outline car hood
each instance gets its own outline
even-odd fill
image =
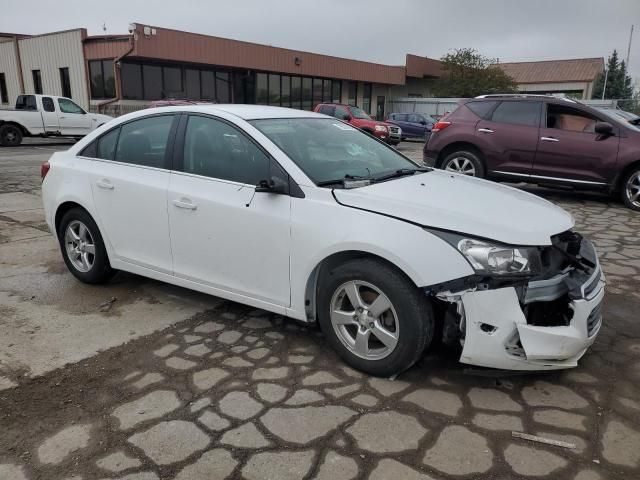
[[[427,172],[354,189],[335,189],[334,194],[338,202],[345,206],[358,208],[394,217],[424,226],[467,234],[514,245],[549,245],[551,236],[574,227],[574,220],[568,212],[541,198],[514,188],[484,180],[438,170]]]

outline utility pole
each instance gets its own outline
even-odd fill
[[[630,50],[631,50],[632,40],[634,28],[634,25],[632,25],[631,28],[629,40],[628,49],[626,59],[626,66],[628,72],[629,70]]]

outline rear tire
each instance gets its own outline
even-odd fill
[[[621,190],[622,199],[626,207],[636,211],[640,211],[640,165],[636,166],[622,179]]]
[[[388,377],[401,373],[411,367],[420,357],[433,338],[434,323],[431,305],[423,293],[406,277],[390,265],[374,259],[353,259],[324,272],[318,286],[318,317],[320,326],[332,347],[345,362],[354,368],[375,376]]]
[[[0,127],[0,145],[7,147],[14,147],[20,145],[23,137],[21,129],[15,125],[10,124]]]
[[[485,178],[485,169],[482,162],[476,153],[468,150],[460,150],[447,155],[442,162],[441,167],[444,170],[479,178]]]
[[[78,279],[84,283],[97,284],[106,282],[113,274],[101,234],[95,222],[88,212],[80,208],[73,208],[64,214],[58,229],[58,237],[64,261],[71,273]]]

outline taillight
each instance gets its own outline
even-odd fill
[[[51,167],[50,166],[49,162],[47,161],[41,165],[40,174],[41,172],[41,179],[43,182],[45,178]]]
[[[432,134],[443,130],[452,124],[448,121],[439,121],[433,126],[432,130]]]

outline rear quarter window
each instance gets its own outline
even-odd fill
[[[465,106],[471,110],[474,114],[481,118],[486,118],[499,102],[495,101],[473,101],[465,104]]]

